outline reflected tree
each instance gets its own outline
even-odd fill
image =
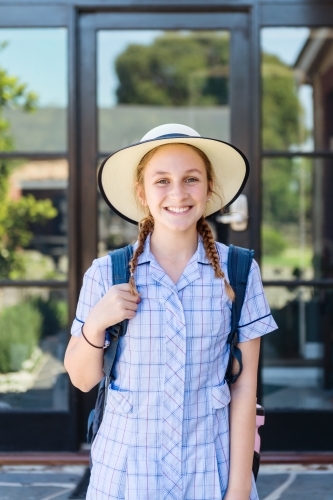
[[[225,105],[228,101],[228,70],[229,43],[227,34],[214,34],[202,32],[196,34],[166,33],[156,39],[149,45],[131,44],[118,57],[116,61],[116,70],[119,81],[117,92],[118,104],[156,105],[165,106],[190,106]]]
[[[21,250],[28,245],[32,238],[32,234],[29,230],[30,223],[41,223],[56,216],[57,212],[50,200],[36,200],[32,195],[24,196],[17,200],[13,200],[10,196],[10,175],[19,162],[0,159],[0,279],[20,277],[24,271],[24,262]],[[11,135],[10,124],[5,118],[3,113],[6,108],[19,109],[26,112],[32,112],[36,109],[38,97],[35,93],[29,90],[27,84],[23,82],[17,77],[9,74],[5,69],[0,67],[0,151],[12,151],[14,147],[14,142]],[[0,44],[0,51],[6,47],[6,43]]]
[[[262,61],[262,141],[264,150],[288,150],[294,146],[299,146],[307,140],[308,132],[305,125],[305,115],[297,94],[297,89],[293,69],[281,61],[277,56],[269,54],[263,54]]]
[[[287,246],[283,244],[283,238],[288,236],[285,232],[286,226],[295,226],[299,224],[301,202],[308,222],[310,220],[311,164],[304,160],[300,166],[296,160],[285,158],[272,158],[263,162],[263,174],[262,178],[263,186],[263,215],[264,229],[262,233],[264,255],[276,255],[279,247],[282,251]],[[300,147],[306,140],[309,132],[306,128],[304,111],[299,100],[293,69],[281,61],[277,56],[269,54],[263,54],[262,59],[262,141],[264,150],[278,150],[285,151]],[[275,242],[280,238],[280,245],[275,245]],[[295,245],[295,241],[290,241],[289,244]],[[299,200],[302,195],[306,200]]]

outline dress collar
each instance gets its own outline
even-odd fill
[[[210,265],[211,263],[206,255],[202,239],[202,238],[199,234],[197,249],[194,255],[192,256],[191,261],[192,263],[195,259],[199,264],[206,264]],[[150,242],[151,234],[149,234],[146,239],[144,246],[144,250],[142,254],[138,258],[138,265],[140,265],[151,261],[152,260],[156,260],[150,250]],[[134,251],[138,245],[138,240],[134,245]]]

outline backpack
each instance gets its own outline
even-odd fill
[[[228,256],[228,273],[229,281],[235,292],[235,299],[232,304],[231,323],[231,329],[227,341],[230,345],[230,354],[227,368],[225,378],[229,386],[236,382],[242,371],[242,353],[238,347],[239,337],[238,326],[245,297],[247,282],[254,254],[254,251],[243,248],[230,245]],[[258,430],[260,426],[264,425],[265,419],[265,412],[263,406],[256,404],[256,418],[255,441],[252,470],[256,481],[260,465],[260,436]],[[238,372],[232,375],[232,365],[235,358],[238,364]]]
[[[242,355],[238,345],[239,338],[238,327],[245,295],[248,277],[254,255],[254,251],[230,245],[228,255],[228,271],[229,281],[235,292],[235,300],[232,304],[231,321],[231,329],[227,341],[230,345],[230,354],[225,377],[228,384],[230,385],[236,382],[242,371]],[[101,423],[107,399],[107,395],[118,344],[120,337],[126,334],[128,320],[125,320],[107,329],[106,337],[110,344],[105,350],[104,357],[103,370],[105,375],[99,385],[95,408],[91,411],[88,419],[87,442],[92,443],[95,438]],[[129,268],[128,264],[132,257],[133,251],[132,244],[109,253],[112,263],[112,268],[113,284],[127,283],[129,280]],[[260,448],[260,438],[257,431],[258,427],[264,423],[264,409],[257,404],[256,435],[256,443],[253,462],[253,472],[256,480],[259,468],[260,460],[259,452]],[[238,363],[238,372],[232,375],[232,365],[234,358]]]
[[[128,319],[123,321],[106,329],[106,340],[109,345],[104,351],[103,366],[104,377],[99,384],[97,397],[95,407],[89,414],[87,426],[87,442],[92,444],[101,424],[107,399],[107,395],[119,340],[119,337],[126,335]],[[117,284],[128,283],[130,278],[129,263],[133,254],[133,246],[129,245],[109,253],[112,265],[112,274],[113,284]]]

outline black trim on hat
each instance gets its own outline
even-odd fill
[[[126,221],[138,226],[139,223],[129,218],[116,209],[109,200],[105,193],[104,189],[103,188],[101,176],[102,176],[102,172],[106,162],[108,161],[108,159],[112,157],[114,153],[110,155],[101,163],[98,173],[98,186],[102,196],[104,200],[109,207],[114,213],[118,215]]]
[[[133,144],[120,149],[109,155],[101,164],[98,173],[98,186],[106,204],[118,215],[125,220],[133,224],[137,225],[140,223],[129,218],[116,209],[112,204],[106,195],[102,183],[102,173],[105,165],[108,160],[113,156],[119,152],[145,143],[151,142],[158,141],[162,139],[184,138],[199,139],[203,139],[211,141],[215,141],[226,145],[237,151],[244,161],[246,170],[244,178],[242,183],[239,189],[233,198],[225,205],[220,209],[229,207],[239,196],[243,190],[249,177],[250,171],[250,165],[248,160],[244,153],[235,146],[225,141],[213,138],[201,136],[191,136],[184,134],[168,134]],[[210,216],[219,213],[219,211],[210,214]],[[189,143],[183,143],[187,145]]]
[[[159,136],[152,140],[158,139],[173,138],[180,138],[184,137],[188,138],[193,137],[186,134],[170,133],[172,134],[167,134],[160,136]],[[147,141],[142,141],[145,142],[149,142]],[[202,136],[198,136],[196,137],[200,137]]]

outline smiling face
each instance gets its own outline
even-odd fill
[[[154,219],[155,227],[161,226],[170,231],[182,232],[196,229],[196,223],[204,213],[212,186],[208,183],[206,167],[202,158],[193,148],[183,144],[170,144],[158,148],[147,161],[143,171],[143,182],[137,181],[137,195],[142,205],[148,208]]]

